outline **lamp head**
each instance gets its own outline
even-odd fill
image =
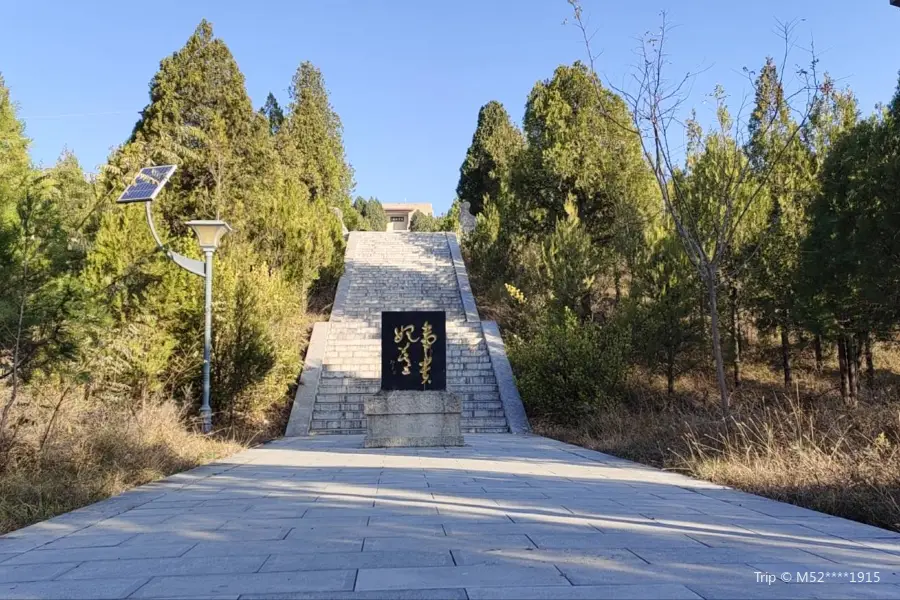
[[[232,231],[232,228],[225,222],[221,220],[192,220],[185,223],[193,229],[197,236],[200,247],[205,252],[213,252],[218,248],[221,238],[228,232]]]

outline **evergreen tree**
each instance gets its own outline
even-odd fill
[[[259,112],[266,118],[269,124],[269,130],[272,135],[277,134],[281,127],[285,119],[284,113],[273,93],[269,92],[265,103]]]
[[[581,222],[574,201],[569,201],[566,205],[566,218],[558,220],[554,230],[547,238],[542,246],[540,270],[545,289],[551,293],[551,301],[560,315],[567,309],[584,321],[591,313],[591,292],[601,258],[597,248],[591,243],[590,236]]]
[[[900,210],[895,191],[900,179],[900,87],[893,101],[882,113],[859,123],[845,134],[837,136],[819,172],[820,191],[810,208],[810,233],[804,244],[804,302],[811,321],[818,326],[825,336],[837,342],[842,396],[847,402],[855,402],[859,393],[861,360],[867,345],[871,353],[871,335],[888,336],[900,321],[897,303],[900,299],[897,283],[900,272],[895,263],[900,247],[896,239],[896,229],[900,224],[897,214]]]
[[[796,309],[798,270],[801,243],[806,233],[806,211],[814,189],[811,157],[798,132],[799,126],[790,116],[775,63],[768,58],[756,82],[756,102],[749,124],[750,139],[747,150],[750,163],[764,187],[762,197],[768,208],[768,223],[758,235],[751,250],[748,292],[761,330],[777,329],[780,335],[785,386],[792,385],[790,334],[799,325]]]
[[[359,213],[366,230],[373,231],[386,231],[388,222],[386,214],[380,201],[376,197],[371,197],[367,200],[359,195],[353,203],[354,210]]]
[[[838,140],[855,126],[859,117],[857,101],[849,89],[839,89],[831,77],[826,73],[820,89],[820,96],[814,106],[809,119],[803,130],[803,139],[812,157],[812,167],[815,172],[816,196],[821,192],[822,170],[831,149]],[[821,320],[821,312],[815,301],[817,295],[814,290],[802,288],[812,280],[802,272],[797,275],[801,291],[797,309],[802,325],[814,334],[814,345],[817,371],[821,372],[824,366],[823,340],[828,328]]]
[[[440,231],[440,219],[417,210],[410,216],[409,231],[416,232],[435,232]]]
[[[15,106],[11,99],[9,91],[5,84],[2,74],[0,74],[0,219],[5,219],[11,217],[11,204],[17,190],[25,183],[30,167],[30,161],[28,155],[28,140],[24,134],[24,124],[18,119]]]
[[[677,236],[669,225],[668,229],[647,251],[635,270],[632,283],[630,317],[633,328],[632,345],[637,359],[653,371],[660,371],[666,376],[668,396],[674,395],[676,378],[695,364],[688,358],[703,342],[704,322],[698,310],[697,299],[702,292],[694,270],[688,261]]]
[[[160,69],[151,82],[150,103],[144,110],[127,145],[138,152],[141,161],[159,164],[176,163],[179,167],[169,186],[172,192],[159,207],[174,232],[183,233],[182,221],[193,218],[222,217],[240,229],[257,198],[272,184],[265,175],[271,174],[271,155],[266,151],[269,145],[265,118],[253,111],[250,99],[246,92],[244,78],[224,41],[214,37],[211,24],[203,20],[183,48],[161,62]]]
[[[644,162],[639,141],[626,124],[631,122],[630,113],[621,98],[605,89],[582,63],[557,68],[552,79],[537,83],[529,95],[524,120],[524,130],[527,142],[522,168],[516,182],[522,205],[527,212],[527,231],[550,233],[559,219],[566,219],[566,202],[574,202],[579,216],[594,243],[611,244],[619,233],[617,223],[628,213],[639,215],[648,211],[653,198],[653,181]],[[641,216],[626,220],[642,221]]]
[[[353,172],[345,157],[342,136],[342,125],[339,117],[331,105],[321,71],[309,62],[303,62],[294,75],[290,89],[291,102],[288,107],[288,115],[281,128],[277,138],[279,151],[287,168],[295,173],[309,190],[310,197],[314,200],[322,199],[330,206],[336,206],[344,210],[350,208],[350,193],[353,187]]]
[[[497,201],[503,184],[509,181],[513,165],[524,147],[524,141],[521,133],[513,124],[503,105],[495,100],[483,105],[479,111],[477,125],[472,141],[460,170],[460,177],[456,192],[460,201],[469,201],[472,215],[477,215],[483,210],[485,197]]]
[[[182,254],[197,256],[196,240],[182,223],[189,219],[219,216],[235,228],[217,255],[214,360],[222,368],[214,381],[214,408],[235,421],[244,409],[277,403],[298,370],[296,348],[300,341],[307,290],[326,272],[333,274],[340,261],[342,241],[338,223],[322,199],[310,199],[310,190],[287,160],[297,155],[276,152],[276,141],[283,139],[288,122],[273,136],[270,120],[254,110],[244,87],[244,79],[224,42],[214,37],[211,26],[204,20],[183,48],[164,60],[151,85],[150,101],[128,142],[114,153],[100,180],[107,195],[117,192],[145,164],[177,163],[176,175],[154,203],[158,228],[164,243]],[[110,352],[116,357],[115,382],[139,398],[186,389],[198,390],[199,370],[184,366],[197,363],[203,321],[202,290],[195,277],[176,267],[157,252],[140,211],[116,207],[104,211],[88,259],[86,280],[97,294],[107,294],[105,305],[112,316]],[[226,369],[219,361],[239,358]],[[141,339],[140,346],[127,341]]]

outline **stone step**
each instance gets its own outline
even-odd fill
[[[311,430],[310,434],[317,435],[366,435],[366,429],[333,429],[331,430]]]
[[[326,357],[322,360],[324,365],[337,368],[367,368],[372,367],[380,369],[380,357],[378,360],[370,359],[358,359],[339,357]]]
[[[506,419],[503,417],[476,417],[474,418],[462,418],[461,421],[462,426],[467,427],[476,427],[480,428],[485,427],[507,427]]]
[[[463,401],[463,410],[502,410],[502,402],[498,399],[493,401]]]
[[[463,394],[474,393],[499,393],[496,383],[486,384],[464,384],[456,385],[448,383],[449,392],[451,391]]]
[[[504,418],[504,412],[502,408],[494,409],[487,409],[469,410],[464,407],[461,414],[461,419],[482,418]]]
[[[378,392],[380,388],[380,383],[370,384],[353,384],[349,385],[337,384],[332,384],[327,380],[323,380],[319,382],[318,390],[318,394],[326,394],[330,395],[337,394],[345,395],[350,394],[374,394]]]
[[[352,422],[347,422],[346,426],[338,428],[321,429],[314,427],[311,429],[311,433],[317,435],[344,435],[348,434],[365,435],[366,431],[365,427],[358,428],[354,428]],[[468,426],[464,421],[461,425],[461,430],[464,434],[485,433],[508,433],[508,428],[505,424],[501,426]]]
[[[315,421],[346,421],[351,420],[360,421],[365,418],[365,414],[362,410],[358,411],[335,411],[323,410],[318,408],[313,411],[312,419]]]
[[[458,284],[457,273],[447,236],[435,234],[382,235],[378,233],[354,233],[345,258],[343,302],[333,310],[310,427],[317,434],[365,432],[365,400],[379,391],[381,371],[381,312],[387,310],[443,310],[447,315],[447,389],[462,396],[462,424],[465,431],[507,431],[503,407],[480,322],[468,322]]]
[[[346,397],[342,396],[318,395],[315,411],[330,412],[354,412],[363,413],[367,396],[362,395]],[[463,401],[463,417],[504,417],[501,401],[495,401]],[[346,401],[351,399],[359,401]]]
[[[351,420],[337,419],[329,420],[311,419],[310,431],[325,431],[348,430],[352,429],[365,431],[366,426],[364,417],[361,419]]]
[[[364,403],[360,402],[338,402],[330,403],[319,400],[316,405],[313,413],[321,412],[364,413]]]
[[[380,370],[367,369],[351,370],[343,370],[323,369],[320,376],[324,379],[346,379],[350,378],[355,379],[367,379],[380,380],[381,375]]]
[[[498,427],[471,427],[461,426],[461,430],[463,434],[476,433],[508,433],[509,431],[508,426]]]

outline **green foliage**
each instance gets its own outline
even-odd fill
[[[5,293],[0,296],[0,353],[3,357],[3,375],[28,375],[32,370],[61,359],[73,357],[84,333],[77,323],[76,316],[88,321],[85,291],[77,276],[81,268],[83,255],[78,249],[71,246],[67,226],[71,216],[60,196],[61,188],[51,173],[33,175],[14,193],[18,195],[12,218],[4,221],[0,235],[5,243],[0,254],[0,277],[4,281]]]
[[[300,368],[300,354],[306,327],[306,298],[320,279],[334,280],[342,265],[343,240],[339,222],[330,207],[339,205],[349,217],[359,216],[348,204],[352,175],[343,158],[339,121],[329,106],[319,71],[305,62],[295,75],[287,117],[271,94],[261,112],[254,111],[233,56],[204,20],[182,49],[163,61],[151,85],[150,102],[129,141],[113,154],[99,182],[107,197],[117,193],[142,165],[174,161],[180,168],[154,205],[159,233],[167,246],[184,255],[198,256],[196,240],[182,223],[190,218],[221,217],[235,228],[216,255],[214,290],[213,406],[216,422],[239,423],[258,419],[283,401]],[[195,406],[199,401],[203,312],[202,281],[171,264],[156,248],[139,209],[103,206],[90,235],[84,281],[103,306],[108,318],[105,335],[111,369],[103,373],[103,385],[131,398],[179,396]]]
[[[806,234],[806,211],[814,190],[811,154],[803,142],[799,126],[791,118],[774,62],[770,57],[758,77],[756,104],[749,125],[750,136],[747,152],[751,165],[764,188],[768,220],[766,226],[759,229],[745,251],[750,254],[748,261],[746,295],[762,329],[780,328],[790,330],[796,326],[797,318],[795,307],[801,242]]]
[[[897,310],[898,291],[896,283],[899,271],[894,261],[900,248],[894,232],[900,221],[897,216],[899,208],[895,191],[900,177],[900,113],[896,100],[883,115],[862,121],[835,142],[823,164],[820,174],[821,190],[811,206],[810,233],[804,244],[804,276],[807,306],[826,334],[835,336],[867,331],[887,333],[895,327],[900,315]]]
[[[289,90],[291,99],[288,109],[288,115],[276,138],[278,149],[286,168],[297,176],[307,188],[313,200],[323,200],[330,206],[337,206],[346,212],[350,205],[350,192],[353,186],[353,171],[345,159],[342,137],[342,125],[340,119],[331,106],[321,71],[309,62],[304,62],[298,67]]]
[[[410,219],[409,230],[415,232],[433,232],[440,231],[440,223],[439,219],[431,215],[429,215],[417,210],[413,214]]]
[[[0,212],[0,219],[12,219],[12,204],[20,188],[25,184],[30,166],[30,161],[28,157],[28,140],[24,134],[24,124],[18,119],[15,106],[12,102],[9,91],[5,85],[4,78],[0,74]]]
[[[617,235],[617,216],[627,212],[643,213],[652,201],[654,181],[644,161],[639,140],[630,130],[631,117],[623,100],[601,86],[589,69],[580,63],[557,68],[552,79],[537,83],[529,95],[524,120],[527,147],[522,157],[523,163],[516,179],[516,188],[527,230],[533,233],[551,231],[558,220],[565,217],[567,202],[573,202],[594,243],[610,244]]]
[[[635,359],[652,371],[666,376],[668,392],[673,394],[676,377],[695,366],[691,356],[704,341],[703,332],[705,325],[698,309],[697,300],[703,292],[695,271],[689,263],[676,234],[670,230],[667,235],[660,239],[635,271],[628,320],[632,325],[632,343]]]
[[[277,134],[285,120],[285,116],[283,111],[274,95],[270,92],[267,97],[265,104],[261,107],[259,111],[267,120],[269,124],[269,130],[272,135]]]
[[[426,232],[457,231],[459,219],[459,207],[456,201],[451,206],[450,210],[446,214],[436,216],[428,215],[417,210],[413,214],[410,219],[409,230],[415,232]]]
[[[504,283],[510,280],[503,271],[508,264],[507,247],[499,237],[507,232],[501,221],[500,212],[495,201],[488,199],[480,214],[476,216],[476,225],[474,230],[463,239],[462,249],[465,254],[469,275],[473,286],[486,297],[497,298]]]
[[[371,231],[386,231],[388,222],[387,216],[380,201],[376,197],[371,197],[367,200],[358,195],[352,206],[361,218],[361,229]]]
[[[516,382],[530,417],[572,425],[591,410],[600,410],[621,400],[623,383],[629,370],[629,338],[627,329],[620,324],[612,322],[602,325],[591,322],[583,322],[568,309],[561,314],[548,313],[536,329],[536,335],[528,339],[510,338],[510,358],[516,377]]]
[[[270,407],[274,399],[281,398],[296,378],[301,366],[298,350],[304,341],[306,323],[303,301],[294,287],[260,261],[249,247],[231,246],[227,255],[219,264],[215,294],[217,304],[213,360],[214,386],[214,411],[226,412],[232,421],[244,415],[257,415]]]
[[[591,292],[601,258],[591,241],[589,233],[580,221],[575,204],[569,200],[566,205],[566,218],[558,220],[555,228],[542,245],[540,272],[544,289],[550,291],[552,304],[558,312],[566,309],[571,310],[583,320],[591,315]]]
[[[521,132],[513,125],[509,116],[502,104],[496,101],[491,101],[479,109],[477,125],[472,141],[460,170],[460,177],[456,192],[460,201],[468,201],[470,205],[470,212],[477,216],[484,208],[485,203],[491,200],[496,201],[501,193],[501,188],[509,183],[513,165],[524,147],[524,142]]]

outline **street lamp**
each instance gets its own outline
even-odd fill
[[[210,401],[210,363],[212,328],[212,296],[213,254],[218,247],[222,237],[232,229],[226,222],[219,220],[192,220],[185,223],[193,229],[197,236],[200,247],[205,256],[205,261],[200,261],[181,255],[166,247],[158,236],[152,218],[151,203],[171,177],[177,167],[173,165],[142,168],[134,181],[122,194],[116,202],[127,203],[143,202],[149,228],[158,247],[176,264],[193,274],[203,277],[205,281],[205,319],[203,369],[203,392],[201,409],[202,429],[204,433],[209,433],[212,427]]]
[[[232,229],[226,222],[219,220],[192,220],[185,223],[193,229],[197,236],[201,248],[205,256],[204,270],[205,274],[205,321],[204,342],[202,403],[200,411],[204,433],[208,433],[211,429],[210,386],[210,360],[212,325],[212,289],[213,267],[213,253],[217,248],[222,237]]]

